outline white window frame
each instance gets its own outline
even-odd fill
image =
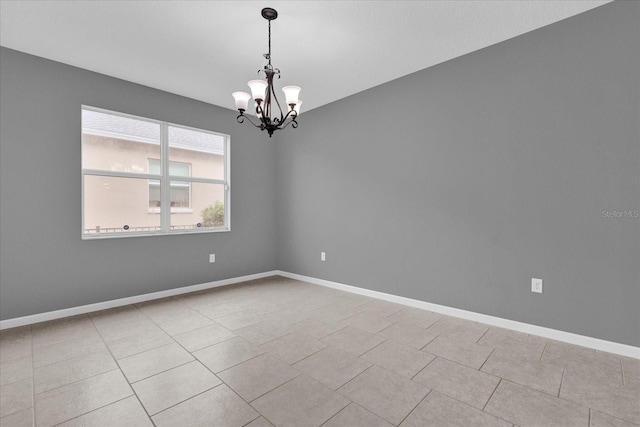
[[[82,168],[81,186],[82,190],[82,222],[81,235],[83,240],[93,240],[100,239],[168,235],[226,232],[231,231],[230,198],[230,135],[203,129],[196,128],[168,122],[156,120],[81,104],[81,118],[84,110],[92,111],[124,117],[154,123],[160,125],[160,148],[161,172],[160,176],[154,174],[88,169]],[[85,176],[97,176],[135,178],[151,180],[160,180],[161,191],[160,224],[160,230],[154,231],[127,231],[107,233],[85,233],[85,217],[84,206],[85,190],[84,186]],[[169,175],[169,152],[168,131],[169,127],[177,127],[224,137],[224,179],[215,179]],[[219,184],[224,186],[224,206],[225,224],[221,227],[206,227],[191,229],[171,229],[170,223],[172,211],[170,205],[170,184],[172,180],[192,183]],[[82,134],[82,125],[80,133]]]

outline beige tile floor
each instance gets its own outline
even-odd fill
[[[274,277],[0,332],[0,426],[233,426],[447,426],[638,426],[640,422],[640,361],[476,323],[279,277]]]

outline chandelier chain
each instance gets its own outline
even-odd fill
[[[268,62],[270,66],[271,64],[271,20],[269,20],[268,23]]]

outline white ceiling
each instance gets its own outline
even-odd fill
[[[278,85],[296,84],[302,87],[303,111],[309,110],[372,87],[600,6],[610,1],[521,0],[415,1],[86,1],[15,1],[1,0],[0,5],[0,45],[232,109],[234,105],[231,92],[238,90],[248,91],[246,82],[257,77],[256,71],[264,65],[262,56],[267,50],[267,21],[260,16],[261,9],[268,6],[278,10],[280,16],[272,25],[272,63],[283,72]]]

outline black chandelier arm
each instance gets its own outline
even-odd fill
[[[256,128],[260,128],[262,130],[268,130],[270,137],[276,130],[280,130],[284,129],[290,125],[294,129],[298,127],[297,118],[297,114],[291,114],[291,112],[288,113],[283,121],[280,121],[276,118],[273,123],[266,123],[262,120],[258,125],[251,119],[251,116],[244,115],[244,112],[240,112],[240,113],[237,117],[237,122],[241,124],[245,122],[245,119]]]
[[[297,119],[296,121],[297,116],[290,116],[290,120],[287,122],[286,123],[282,122],[278,125],[278,129],[284,129],[290,125],[294,128],[294,129],[298,127]]]
[[[270,85],[270,88],[273,95],[273,99],[275,99],[277,105],[280,113],[280,118],[279,122],[282,123],[286,120],[286,116],[288,116],[289,114],[289,111],[285,117],[283,114],[283,111],[278,99],[275,93],[274,85]],[[276,123],[278,120],[276,117],[274,120]]]
[[[276,119],[275,122],[281,124],[283,124],[288,118],[292,118],[292,119],[294,122],[297,118],[297,114],[294,109],[290,109],[285,116],[280,119]]]
[[[260,103],[258,103],[258,104],[256,107],[256,115],[264,122],[265,117],[265,113]]]
[[[250,116],[246,115],[242,112],[237,116],[237,122],[242,124],[244,121],[245,117],[249,123],[258,128],[264,129],[264,125],[262,122],[259,124],[254,123]]]

